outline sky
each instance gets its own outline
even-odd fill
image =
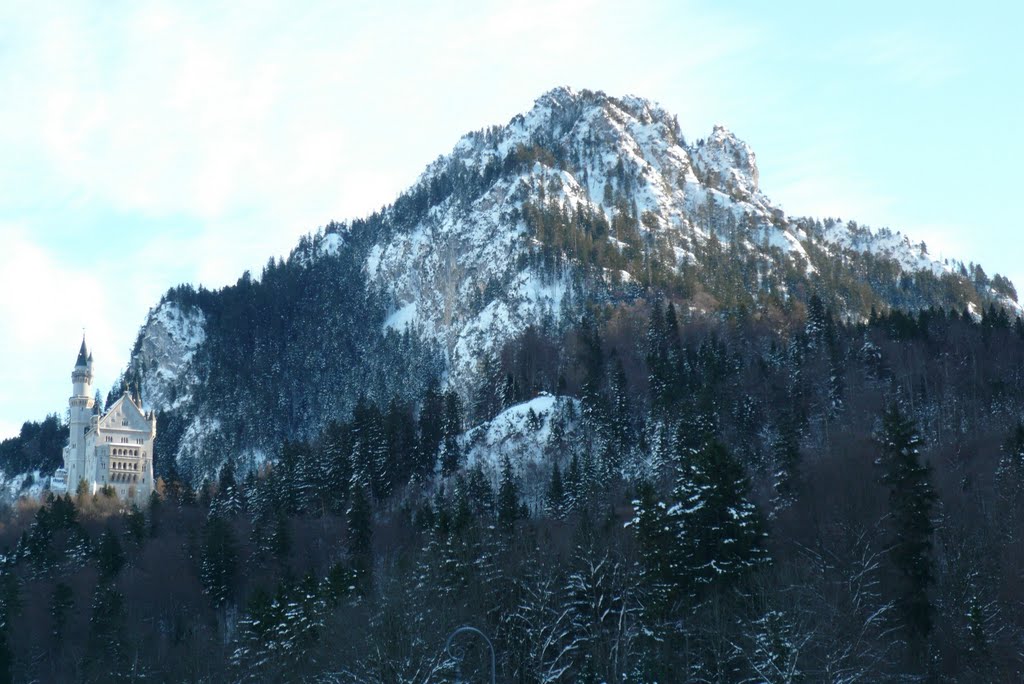
[[[1017,203],[1022,141],[1024,54],[1017,31],[1024,22],[1024,3],[987,0],[972,2],[774,2],[527,0],[516,2],[246,2],[52,2],[5,0],[0,5],[0,439],[17,434],[23,421],[66,411],[71,370],[84,329],[95,355],[96,384],[105,393],[120,374],[148,311],[168,288],[183,281],[218,288],[288,252],[300,236],[332,221],[360,217],[390,202],[466,132],[506,122],[556,85],[644,96],[677,114],[686,138],[707,137],[715,123],[725,124],[756,151],[762,190],[791,215],[833,216],[901,231],[926,242],[933,256],[952,256],[1010,277],[1024,293],[1024,246]]]

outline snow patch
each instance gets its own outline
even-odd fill
[[[536,502],[541,501],[549,480],[552,462],[565,467],[569,456],[566,447],[555,444],[553,437],[558,430],[566,444],[571,444],[581,416],[581,404],[576,398],[542,394],[528,401],[508,408],[493,419],[464,433],[459,439],[466,455],[465,466],[471,468],[480,467],[496,487],[500,477],[502,460],[507,456],[519,480],[526,500]]]
[[[397,331],[402,331],[415,322],[417,317],[417,305],[415,301],[404,305],[387,317],[383,325],[383,329],[393,329]]]

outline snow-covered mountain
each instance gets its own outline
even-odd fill
[[[469,199],[455,194],[434,203],[413,227],[373,246],[365,264],[370,281],[390,296],[392,312],[388,325],[419,324],[425,333],[444,341],[455,378],[471,375],[483,357],[545,315],[560,317],[571,281],[565,273],[545,274],[521,263],[539,239],[524,220],[524,205],[597,213],[612,224],[620,212],[635,218],[638,239],[673,270],[701,262],[708,240],[738,241],[747,261],[759,267],[763,276],[787,261],[813,274],[817,269],[806,248],[813,244],[835,259],[849,250],[894,260],[903,274],[955,275],[954,266],[934,260],[905,237],[886,231],[876,233],[847,222],[832,222],[816,231],[811,220],[790,221],[759,188],[756,158],[751,148],[723,126],[716,126],[709,137],[687,144],[674,117],[648,100],[560,88],[543,95],[527,114],[515,117],[506,127],[469,134],[460,140],[450,155],[430,165],[418,182],[421,187],[444,186],[459,175],[476,174],[488,179],[490,167],[507,170]],[[986,289],[979,294],[1020,312],[1017,303]],[[643,281],[643,273],[621,271],[622,281]],[[627,248],[621,235],[609,234],[606,239],[621,249]],[[864,316],[868,312],[851,305],[843,312],[849,317]],[[473,306],[488,289],[499,294]],[[517,155],[524,161],[509,164]]]
[[[164,445],[188,471],[208,472],[227,449],[270,450],[284,437],[307,436],[350,409],[360,391],[383,401],[422,385],[434,369],[469,402],[504,346],[532,327],[554,332],[573,326],[589,305],[663,295],[684,302],[694,315],[739,307],[756,310],[818,294],[841,318],[863,320],[872,307],[912,309],[933,306],[980,311],[992,304],[1022,313],[1009,288],[967,271],[963,264],[934,261],[923,247],[896,233],[866,229],[851,222],[789,217],[761,190],[755,152],[726,128],[717,125],[707,138],[686,140],[675,117],[648,100],[559,87],[541,96],[529,111],[500,126],[466,134],[445,157],[430,164],[413,187],[382,212],[368,218],[329,226],[302,241],[283,265],[216,294],[180,288],[167,294],[142,327],[128,372],[140,385],[146,405],[171,418]]]

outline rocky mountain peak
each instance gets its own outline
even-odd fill
[[[749,145],[738,138],[724,125],[716,124],[710,136],[705,140],[700,141],[692,148],[692,155],[699,174],[706,183],[731,194],[748,197],[752,196],[759,191],[759,175],[755,154]]]

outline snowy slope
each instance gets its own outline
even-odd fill
[[[830,247],[830,251],[837,254],[843,249],[847,249],[874,254],[896,261],[904,272],[911,274],[924,271],[940,277],[944,275],[956,275],[959,270],[958,262],[940,261],[931,257],[924,242],[913,242],[910,237],[899,232],[886,229],[874,230],[868,227],[860,226],[851,221],[825,221],[822,240]],[[986,291],[987,295],[1004,307],[1013,315],[1024,315],[1024,306],[996,292],[989,287]]]
[[[700,242],[708,240],[708,229],[699,216],[710,203],[758,231],[758,240],[768,233],[776,246],[802,254],[800,242],[775,226],[779,215],[758,188],[754,152],[725,129],[717,126],[709,139],[688,147],[680,137],[675,120],[659,107],[641,98],[614,99],[605,95],[560,88],[543,95],[528,113],[515,117],[505,128],[463,136],[450,155],[431,164],[418,182],[425,187],[454,168],[482,171],[490,165],[499,164],[521,149],[542,147],[564,158],[559,164],[548,154],[514,176],[500,178],[467,205],[453,196],[434,206],[412,229],[374,247],[366,260],[367,275],[394,301],[389,326],[413,324],[442,341],[448,352],[453,382],[468,378],[486,355],[493,355],[501,344],[547,316],[556,321],[562,315],[569,277],[546,279],[520,264],[532,244],[520,216],[525,203],[581,207],[614,216],[606,191],[628,196],[647,220],[642,231],[681,244],[688,235]],[[691,248],[676,249],[677,265],[695,258]],[[474,306],[484,292],[496,292],[498,296]]]
[[[519,213],[526,203],[588,208],[612,217],[616,210],[607,195],[626,196],[641,220],[641,239],[670,246],[675,268],[697,260],[712,231],[728,227],[728,234],[715,232],[718,240],[735,239],[766,273],[773,268],[778,254],[799,264],[809,278],[817,272],[806,251],[812,243],[835,255],[848,248],[895,260],[905,272],[953,273],[951,267],[930,258],[908,239],[885,230],[873,232],[850,223],[836,222],[820,234],[808,235],[762,192],[754,150],[723,126],[715,126],[709,137],[687,144],[675,119],[657,105],[638,97],[613,98],[602,93],[558,88],[540,97],[529,112],[514,117],[507,126],[465,135],[448,156],[431,163],[418,182],[425,187],[455,169],[479,172],[507,161],[519,150],[543,149],[531,167],[495,181],[468,205],[451,197],[435,205],[415,227],[374,248],[365,264],[370,279],[392,296],[394,314],[388,324],[398,327],[413,323],[445,343],[454,382],[462,385],[487,355],[547,314],[557,320],[565,312],[566,278],[545,281],[520,265],[531,244]],[[989,291],[987,296],[1018,312],[1022,307]],[[475,305],[490,286],[500,294]],[[621,273],[627,282],[635,274]]]
[[[205,317],[198,307],[183,308],[175,303],[165,301],[150,312],[140,334],[132,363],[140,371],[142,396],[145,410],[157,409],[162,411],[179,407],[190,399],[190,390],[199,379],[194,372],[191,365],[195,352],[205,339]]]
[[[460,444],[466,452],[466,468],[480,467],[488,478],[497,486],[503,458],[508,458],[528,500],[539,500],[549,481],[552,462],[565,467],[572,453],[559,440],[572,445],[581,413],[581,403],[573,398],[543,394],[526,402],[510,407],[488,422],[470,429],[460,437]]]

